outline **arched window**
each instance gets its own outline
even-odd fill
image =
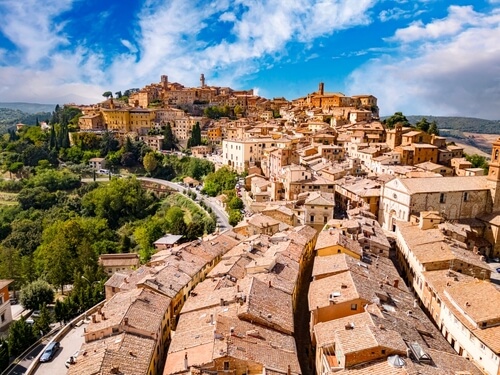
[[[498,160],[499,152],[498,148],[497,150],[496,148],[495,153],[494,159],[497,160]]]

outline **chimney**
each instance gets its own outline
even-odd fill
[[[269,289],[270,288],[272,287],[272,283],[271,280],[269,280],[268,285]]]
[[[225,302],[223,298],[221,298],[220,301],[220,306],[224,306]]]
[[[393,287],[394,286],[396,288],[398,288],[399,280],[398,279],[394,279]]]
[[[324,84],[325,83],[321,82],[319,84],[318,94],[320,95],[324,95]]]
[[[93,314],[91,316],[92,323],[96,323],[96,316],[97,315]]]
[[[417,308],[418,307],[418,303],[417,299],[414,299],[414,305],[413,303],[414,308]]]
[[[187,352],[185,352],[184,363],[184,370],[188,370],[188,356]]]
[[[241,285],[237,284],[237,291],[238,293],[242,290],[240,290],[240,286]]]
[[[210,314],[210,324],[213,325],[214,323],[214,318],[213,314]]]
[[[124,317],[124,325],[127,326],[128,326],[128,317]]]

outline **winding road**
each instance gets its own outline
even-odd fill
[[[229,224],[228,220],[228,216],[224,209],[221,208],[216,202],[215,198],[203,196],[195,189],[185,187],[173,182],[168,181],[160,179],[151,178],[143,177],[139,177],[136,179],[140,180],[164,185],[181,192],[188,189],[196,193],[197,199],[199,200],[203,199],[206,205],[210,207],[217,217],[217,225],[221,230],[233,228]]]

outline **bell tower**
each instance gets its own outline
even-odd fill
[[[492,149],[491,160],[489,164],[489,171],[487,179],[489,188],[490,188],[493,203],[492,212],[500,211],[500,137],[497,140],[493,142]]]

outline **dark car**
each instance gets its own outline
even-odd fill
[[[48,344],[40,358],[40,362],[47,362],[53,359],[53,358],[60,347],[60,343],[58,342],[52,342]]]

